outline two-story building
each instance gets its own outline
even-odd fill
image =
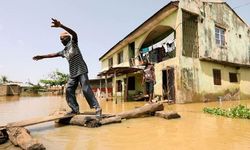
[[[128,100],[131,95],[143,92],[144,88],[142,84],[142,72],[140,71],[142,62],[146,59],[154,63],[156,75],[155,95],[160,95],[165,99],[173,100],[177,103],[181,103],[216,100],[220,97],[230,99],[250,99],[250,64],[250,29],[247,23],[245,23],[227,3],[218,1],[206,0],[181,0],[170,2],[115,45],[102,56],[99,59],[102,64],[101,76],[112,77],[114,96],[121,96]]]

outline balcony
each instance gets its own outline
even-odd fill
[[[157,63],[168,60],[169,59],[174,58],[176,55],[176,50],[175,46],[169,46],[168,48],[164,48],[163,46],[161,47],[159,47],[149,50],[142,49],[140,52],[140,54],[133,58],[130,58],[130,67],[142,65],[145,62],[143,61],[147,61],[153,63]]]

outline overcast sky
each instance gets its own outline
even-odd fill
[[[56,28],[51,28],[51,17],[57,18],[65,25],[75,30],[78,34],[79,42],[79,46],[89,69],[89,78],[95,78],[100,71],[101,65],[98,58],[102,55],[119,41],[132,31],[161,8],[168,4],[170,0],[73,0],[23,0],[2,0],[0,7],[0,76],[3,75],[7,76],[9,80],[25,82],[29,80],[35,83],[57,69],[62,72],[68,73],[68,64],[66,59],[60,58],[45,59],[40,61],[33,61],[32,56],[39,54],[44,54],[58,52],[64,48],[59,39],[59,33],[64,30]],[[250,0],[227,0],[228,3],[246,23],[250,24]]]

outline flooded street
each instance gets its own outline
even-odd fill
[[[250,150],[250,120],[242,119],[232,119],[203,113],[202,110],[205,107],[215,107],[220,106],[224,108],[228,108],[240,104],[246,105],[250,108],[250,99],[243,101],[236,101],[204,103],[186,104],[176,104],[172,105],[164,104],[165,111],[174,110],[178,112],[182,118],[174,120],[165,120],[161,118],[153,117],[125,120],[119,124],[106,125],[99,128],[88,128],[76,126],[61,126],[57,125],[53,122],[26,127],[31,131],[31,135],[41,141],[48,150],[116,150],[120,149],[125,150],[152,150],[181,149],[179,150],[193,149],[212,150],[210,149],[227,150]],[[6,123],[41,116],[45,116],[61,108],[65,108],[69,109],[63,97],[51,97],[0,97],[0,125],[5,125]],[[115,113],[131,109],[144,105],[144,102],[119,102],[116,104],[111,101],[100,101],[104,113]],[[87,111],[91,111],[83,98],[79,97],[78,100],[82,112]],[[0,146],[0,149],[14,150],[18,149],[9,142]]]

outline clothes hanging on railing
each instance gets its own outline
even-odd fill
[[[149,47],[145,47],[147,48],[142,48],[141,52],[142,50],[142,53],[146,53],[149,52]]]
[[[170,52],[174,50],[175,50],[175,40],[169,40],[165,43],[163,43],[163,47],[164,47],[166,52]]]
[[[150,62],[152,62],[157,63],[162,61],[165,55],[165,51],[164,47],[159,47],[157,48],[156,48],[149,52],[149,58]]]
[[[131,58],[131,64],[132,66],[138,64],[134,62],[137,60],[137,62],[138,60],[140,65],[144,63],[142,62],[148,61],[153,63],[157,63],[163,61],[165,57],[166,58],[171,58],[175,56],[175,52],[173,56],[172,55],[172,54],[176,47],[175,44],[175,39],[170,39],[172,40],[162,41],[157,43],[150,46],[141,48],[139,54],[133,58]],[[168,55],[169,52],[169,57]]]

